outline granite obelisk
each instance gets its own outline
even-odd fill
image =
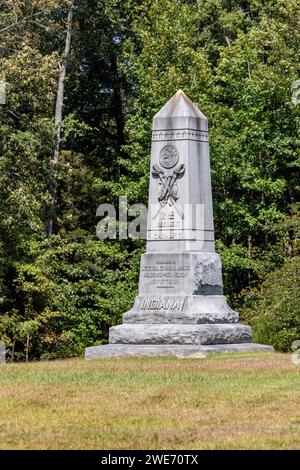
[[[251,328],[238,322],[238,314],[230,308],[223,293],[222,272],[220,257],[215,251],[208,132],[208,122],[203,114],[180,89],[153,118],[149,198],[146,253],[141,257],[139,292],[132,309],[123,315],[123,324],[110,328],[108,345],[86,348],[86,359],[134,355],[160,355],[193,356],[214,352],[273,350],[273,347],[252,343]]]

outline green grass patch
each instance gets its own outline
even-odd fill
[[[255,354],[222,354],[199,359],[155,358],[136,358],[88,361],[81,359],[23,364],[8,364],[0,366],[0,449],[269,449],[294,449],[300,447],[300,367],[293,365],[290,354],[268,353]]]

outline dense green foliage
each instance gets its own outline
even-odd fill
[[[181,87],[209,119],[214,206],[217,248],[223,260],[225,289],[232,303],[254,327],[259,340],[273,343],[276,347],[287,350],[300,333],[299,322],[297,271],[299,244],[299,107],[292,97],[292,85],[299,77],[299,2],[278,0],[197,0],[142,0],[75,0],[75,14],[65,90],[63,132],[59,162],[54,167],[51,163],[54,141],[54,111],[59,71],[66,33],[66,20],[72,0],[7,0],[0,3],[0,79],[7,83],[7,101],[0,108],[0,336],[5,341],[14,360],[63,357],[81,354],[85,346],[106,340],[109,326],[120,321],[122,313],[132,304],[137,288],[139,255],[145,246],[143,241],[124,240],[98,241],[95,232],[97,206],[104,201],[117,204],[119,195],[127,195],[129,203],[147,202],[151,120],[160,107]],[[50,208],[55,204],[54,235],[48,238],[45,232]],[[54,184],[56,189],[55,200],[52,189]]]
[[[261,285],[260,290],[254,289],[248,293],[245,300],[244,315],[245,319],[250,323],[255,325],[255,339],[259,342],[271,344],[276,348],[283,351],[289,351],[293,342],[299,340],[300,334],[300,257],[297,256],[292,258],[288,258],[280,269],[269,273]]]

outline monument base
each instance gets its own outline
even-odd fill
[[[187,295],[177,294],[169,295],[164,293],[160,295],[154,294],[141,294],[136,297],[134,305],[132,309],[123,315],[123,324],[193,324],[238,323],[239,319],[238,313],[232,310],[227,303],[225,296],[221,295]]]
[[[222,352],[240,352],[273,351],[271,346],[252,344],[252,334],[251,327],[240,323],[238,313],[231,309],[223,293],[222,270],[220,258],[216,253],[174,253],[147,253],[142,256],[140,278],[139,293],[132,308],[123,315],[123,324],[111,327],[109,331],[109,345],[90,347],[86,349],[86,358],[90,359],[135,356],[156,356],[201,357],[207,354]]]
[[[274,352],[273,346],[251,343],[239,343],[237,344],[226,344],[204,345],[181,345],[175,344],[171,345],[161,344],[152,345],[130,344],[109,344],[101,346],[95,346],[86,348],[85,357],[87,360],[98,359],[107,359],[111,358],[137,356],[141,357],[168,356],[174,356],[180,358],[200,358],[215,353],[236,353],[259,352]]]
[[[155,345],[168,344],[181,345],[203,345],[226,344],[250,343],[252,339],[251,328],[245,325],[235,323],[229,324],[199,324],[195,325],[191,324],[124,324],[109,328],[109,344],[136,344],[145,345],[150,344]]]

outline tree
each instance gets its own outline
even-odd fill
[[[247,294],[243,311],[243,319],[253,326],[254,330],[254,340],[264,344],[271,344],[277,349],[283,351],[291,351],[293,341],[299,340],[300,332],[300,286],[299,279],[300,259],[299,255],[294,257],[286,259],[284,265],[278,270],[272,272],[267,275],[260,286]]]
[[[120,16],[115,15],[116,2],[80,2],[73,28],[74,49],[69,52],[69,72],[64,83],[66,105],[61,128],[60,151],[55,167],[55,223],[53,235],[45,239],[44,227],[49,216],[48,208],[53,204],[53,193],[49,184],[53,177],[50,161],[53,156],[53,144],[55,132],[54,108],[59,72],[60,52],[65,42],[65,21],[71,2],[50,2],[46,7],[42,1],[12,3],[3,18],[5,25],[14,23],[4,39],[5,51],[1,60],[1,75],[8,85],[8,105],[2,110],[0,131],[2,139],[0,184],[2,217],[0,222],[1,244],[0,274],[1,298],[0,332],[10,346],[12,359],[67,356],[81,353],[85,345],[104,339],[110,323],[117,320],[135,292],[136,282],[131,281],[137,270],[131,273],[126,264],[133,258],[124,247],[109,245],[100,246],[95,234],[95,209],[107,192],[105,185],[115,171],[110,168],[124,141],[122,135],[123,98],[117,59],[121,49],[120,41],[126,33],[126,18],[121,17],[126,5],[119,1]],[[35,13],[41,13],[39,24],[30,21]],[[128,274],[128,282],[120,273],[119,264]],[[14,21],[6,16],[12,13],[16,15]],[[26,327],[38,325],[33,332]],[[86,94],[89,100],[80,100]],[[104,144],[97,141],[105,139]]]
[[[64,91],[67,68],[67,63],[70,51],[73,22],[74,9],[74,5],[72,2],[69,8],[67,22],[67,28],[64,52],[60,66],[60,71],[59,76],[55,110],[55,128],[56,132],[54,146],[54,152],[51,163],[54,167],[50,179],[50,190],[52,190],[52,195],[54,200],[52,204],[51,203],[50,217],[47,223],[47,235],[50,236],[53,234],[53,218],[55,215],[56,195],[55,185],[55,166],[58,162],[61,140],[61,133],[63,114]]]

